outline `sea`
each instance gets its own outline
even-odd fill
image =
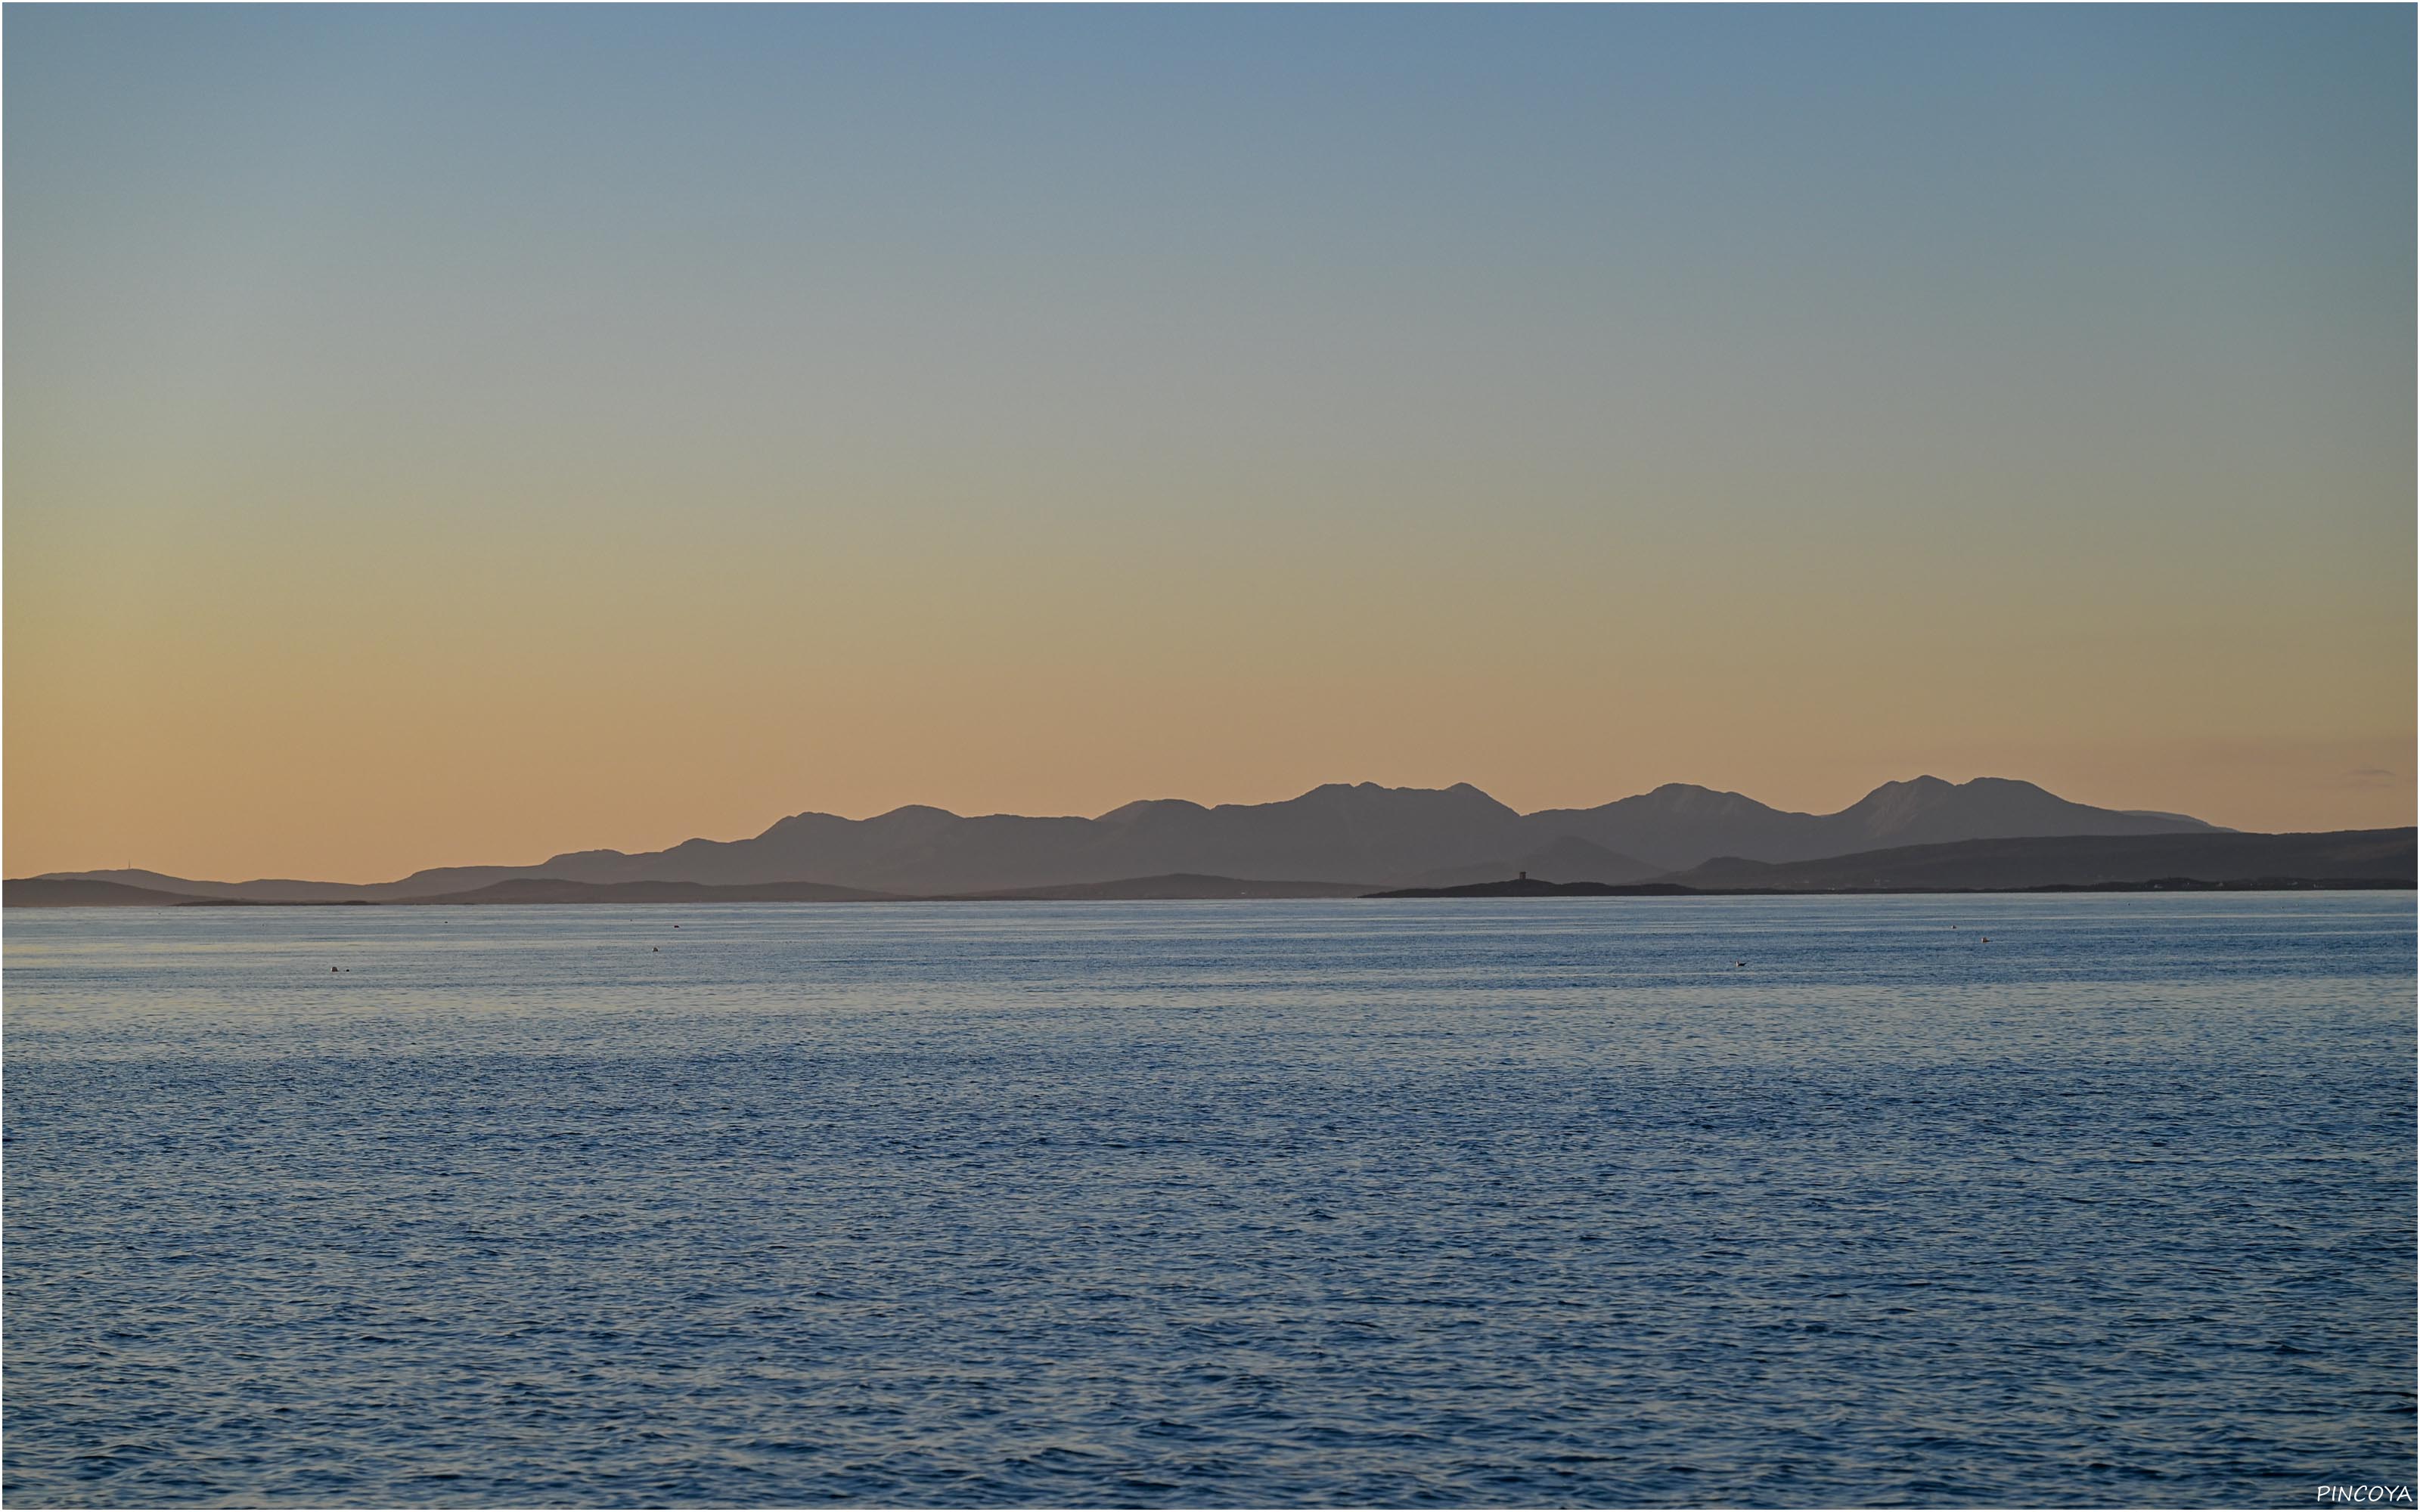
[[[893,1506],[2309,1505],[2328,1488],[2415,1484],[2415,917],[2412,893],[2370,893],[1153,903],[9,910],[5,920],[0,1491],[11,1506]]]

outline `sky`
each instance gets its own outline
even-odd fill
[[[1096,813],[1141,796],[1267,802],[1330,780],[1480,786],[1518,809],[1590,805],[1681,780],[1826,812],[1895,778],[2018,776],[2078,800],[2274,830],[2412,824],[2414,816],[2414,12],[2409,8],[16,8],[5,12],[5,860],[8,875],[135,864],[186,876],[385,880],[420,868],[747,835],[798,810]]]

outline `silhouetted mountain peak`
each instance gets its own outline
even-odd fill
[[[961,817],[951,810],[931,806],[911,804],[902,806],[875,816],[867,823],[898,823],[940,822],[954,820]]]
[[[807,810],[786,816],[778,820],[760,834],[759,840],[798,831],[820,823],[846,822],[834,815],[814,810]]]
[[[1187,799],[1164,798],[1139,800],[1126,804],[1097,816],[1096,822],[1107,824],[1131,824],[1139,821],[1203,815],[1212,811],[1202,805]]]
[[[1652,809],[1676,816],[1723,816],[1745,814],[1768,814],[1779,811],[1742,794],[1686,783],[1668,783],[1660,785],[1644,795],[1618,801]]]
[[[1284,807],[1323,808],[1344,811],[1379,813],[1451,812],[1469,817],[1484,816],[1517,820],[1517,812],[1473,785],[1464,781],[1446,788],[1390,787],[1373,782],[1324,784],[1280,805],[1234,807]]]
[[[1885,783],[1833,818],[1850,826],[1868,844],[1933,842],[1964,839],[2209,828],[2195,820],[2149,818],[2070,802],[2027,780],[1985,777],[1955,784],[1929,775],[1908,780]]]
[[[1956,784],[1927,775],[1909,779],[1883,783],[1840,812],[1844,815],[1898,815],[1925,810],[1950,800],[1962,790]]]

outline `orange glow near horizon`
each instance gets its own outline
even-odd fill
[[[2392,583],[2367,633],[2092,605],[2088,585],[2010,577],[1947,594],[1914,563],[1899,594],[1847,620],[1792,577],[1810,547],[1708,553],[1715,575],[1759,582],[1763,611],[1727,625],[1692,611],[1713,584],[1672,576],[1610,588],[1597,573],[1621,551],[1559,559],[1471,539],[1441,558],[1245,564],[1202,548],[1122,574],[1109,562],[970,540],[886,565],[878,550],[847,562],[664,534],[635,542],[530,543],[448,573],[401,541],[365,544],[353,570],[331,551],[149,579],[119,602],[47,603],[10,575],[8,626],[8,874],[134,864],[186,876],[385,880],[431,864],[528,863],[566,849],[656,849],[696,835],[737,839],[806,808],[861,816],[914,801],[969,812],[1096,813],[1140,796],[1268,802],[1332,779],[1430,787],[1468,779],[1517,809],[1593,805],[1677,779],[1740,791],[1778,807],[1830,811],[1893,778],[2020,776],[2081,802],[2180,810],[2245,829],[2327,828],[2411,823],[2411,731],[2360,723],[2374,689],[2411,681],[2411,656],[2350,659],[2347,647],[2391,646]],[[2034,609],[2063,587],[2078,595],[2071,616],[2035,624]],[[2303,737],[2246,738],[2247,710]],[[413,603],[434,582],[452,590],[440,609]],[[254,592],[240,604],[223,596],[240,570]]]

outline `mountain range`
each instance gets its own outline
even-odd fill
[[[387,902],[466,893],[540,879],[609,887],[636,884],[820,887],[840,895],[946,896],[1088,889],[1130,879],[1184,879],[1363,887],[1446,887],[1526,873],[1546,881],[1627,884],[1668,876],[1719,858],[1782,865],[1896,847],[2019,838],[2229,833],[2186,815],[2096,808],[2065,800],[2030,782],[1988,777],[1959,784],[1926,777],[1886,783],[1838,813],[1779,810],[1741,795],[1678,783],[1598,807],[1520,813],[1467,783],[1438,790],[1330,783],[1280,803],[1206,806],[1179,799],[1140,800],[1094,817],[966,816],[915,805],[860,821],[812,811],[785,817],[751,840],[692,840],[659,852],[568,851],[535,865],[440,867],[384,884],[356,885],[293,880],[199,881],[132,869],[48,873],[45,880],[103,883],[184,896],[259,902]]]

